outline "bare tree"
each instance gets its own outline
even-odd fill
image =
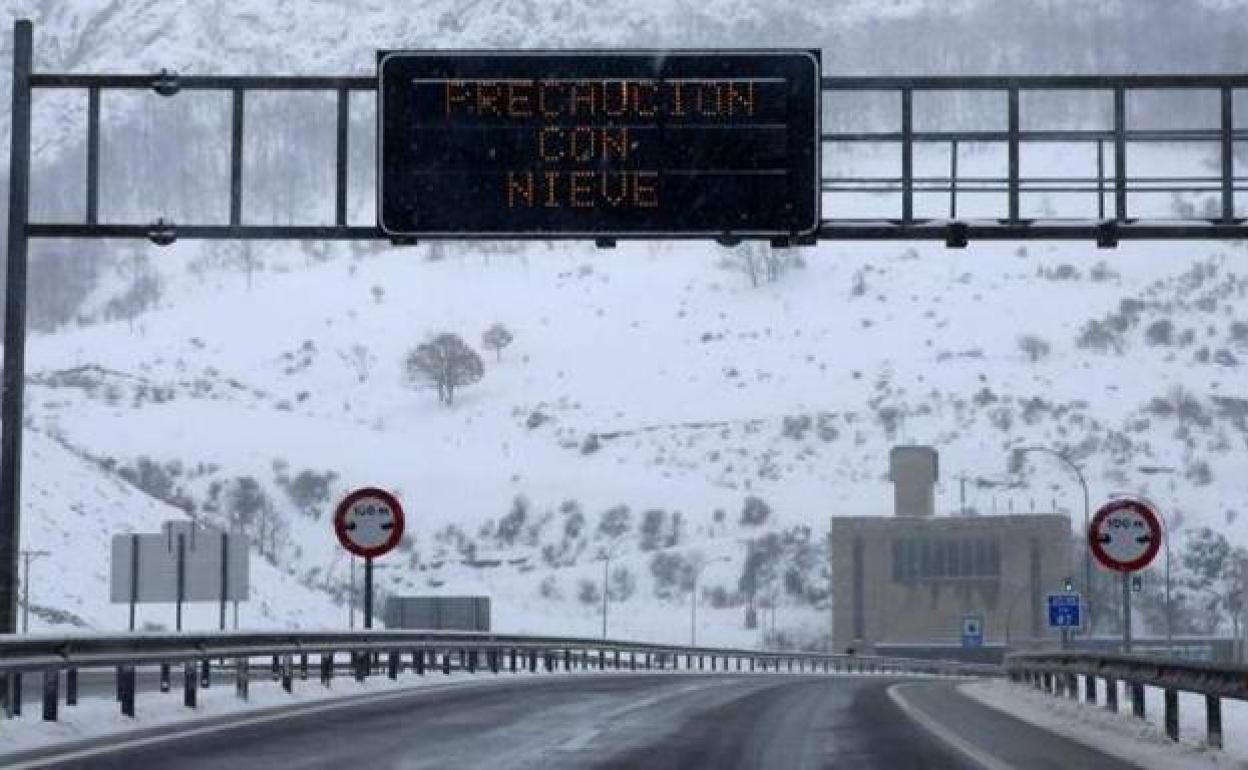
[[[431,382],[437,387],[440,401],[448,405],[453,404],[455,389],[479,382],[484,373],[481,357],[457,335],[443,332],[410,351],[405,361],[405,373],[409,382],[414,385],[424,381]]]
[[[494,323],[482,334],[482,343],[485,348],[496,351],[496,361],[501,361],[501,353],[502,349],[508,346],[514,340],[514,336],[512,332],[500,323]]]

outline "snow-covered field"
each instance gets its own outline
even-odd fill
[[[959,686],[962,692],[986,704],[1024,720],[1145,768],[1164,770],[1194,770],[1208,768],[1248,769],[1248,702],[1222,699],[1224,750],[1211,749],[1206,743],[1204,697],[1189,693],[1179,694],[1180,742],[1176,744],[1167,738],[1164,731],[1163,691],[1153,687],[1145,687],[1146,719],[1142,721],[1130,715],[1130,702],[1125,683],[1119,683],[1119,714],[1105,711],[1103,682],[1099,682],[1100,706],[1087,705],[1081,689],[1078,701],[1044,694],[1032,688],[1002,680],[985,680]]]

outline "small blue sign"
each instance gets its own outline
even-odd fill
[[[976,615],[967,615],[962,618],[961,636],[962,640],[962,646],[965,648],[977,648],[983,646],[983,620],[982,616]]]
[[[1081,627],[1081,596],[1077,593],[1052,593],[1047,596],[1048,616],[1048,624],[1049,628],[1066,629],[1076,629]]]

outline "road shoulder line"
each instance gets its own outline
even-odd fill
[[[983,770],[1014,770],[1012,766],[982,751],[923,712],[907,700],[899,691],[914,685],[906,683],[900,683],[889,686],[886,690],[888,697],[906,716],[936,738],[952,748],[976,764]]]

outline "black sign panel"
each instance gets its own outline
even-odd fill
[[[818,51],[620,52],[382,52],[379,56],[379,226],[389,236],[573,237],[786,237],[812,234],[819,225],[819,169],[820,67]]]

